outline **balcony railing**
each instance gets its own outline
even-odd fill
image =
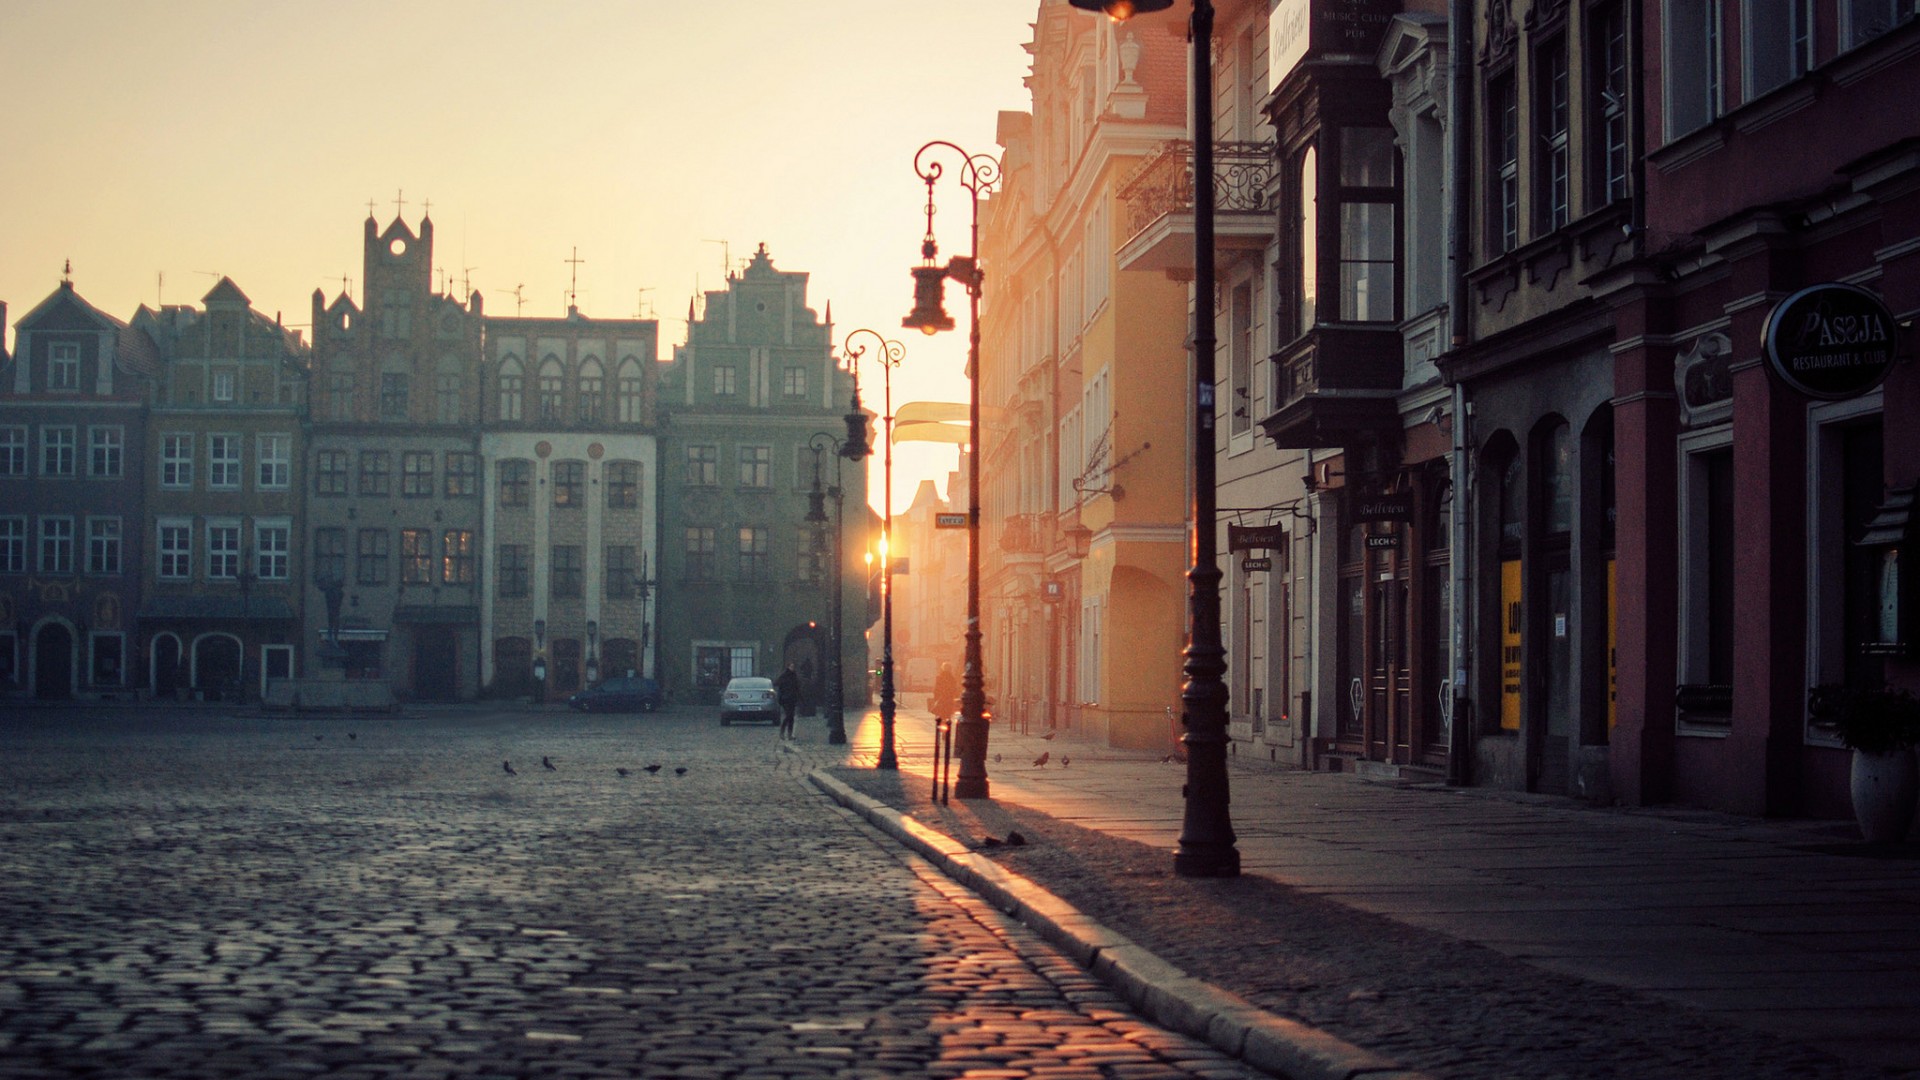
[[[1129,207],[1128,236],[1137,235],[1166,214],[1191,212],[1193,205],[1192,143],[1186,139],[1165,143],[1130,177],[1119,192]],[[1214,142],[1214,202],[1216,213],[1266,213],[1272,211],[1267,191],[1273,172],[1273,146],[1270,142]]]

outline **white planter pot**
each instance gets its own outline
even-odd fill
[[[1899,843],[1906,839],[1916,814],[1916,797],[1920,795],[1920,765],[1913,751],[1907,750],[1884,754],[1869,754],[1855,750],[1851,762],[1851,795],[1855,816],[1864,841],[1877,844]]]

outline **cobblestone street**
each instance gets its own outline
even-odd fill
[[[1255,1074],[1210,1047],[1148,1025],[1067,958],[876,834],[802,783],[808,768],[842,760],[805,721],[798,750],[783,750],[768,728],[721,728],[705,710],[610,718],[446,710],[372,719],[273,717],[149,710],[39,710],[0,722],[0,1077],[505,1077],[1241,1077]]]

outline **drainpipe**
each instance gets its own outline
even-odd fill
[[[1450,527],[1453,549],[1450,560],[1450,627],[1452,672],[1447,757],[1447,783],[1461,787],[1471,783],[1472,719],[1470,627],[1469,563],[1477,548],[1471,535],[1472,474],[1469,461],[1470,404],[1464,384],[1457,380],[1452,385],[1453,434],[1451,472],[1453,491]],[[1450,0],[1448,9],[1450,156],[1450,269],[1448,295],[1451,351],[1464,349],[1469,336],[1466,277],[1470,255],[1469,232],[1471,161],[1470,117],[1472,68],[1467,61],[1472,51],[1471,0]]]

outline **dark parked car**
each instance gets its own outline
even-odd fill
[[[570,707],[582,711],[654,711],[662,705],[662,695],[657,681],[646,677],[627,676],[608,678],[593,686],[575,693],[567,700]]]

